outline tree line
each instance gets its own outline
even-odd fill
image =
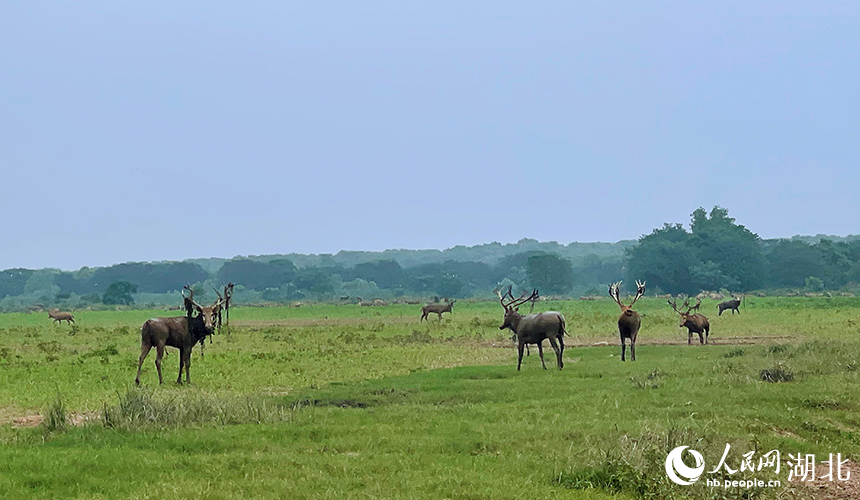
[[[622,280],[644,279],[654,293],[695,294],[702,290],[726,290],[737,292],[767,289],[802,289],[810,291],[857,289],[860,282],[860,237],[837,239],[802,237],[766,241],[728,215],[728,210],[717,206],[708,212],[701,208],[692,212],[688,230],[682,223],[668,223],[633,242],[564,245],[527,239],[506,246],[497,243],[437,251],[392,250],[375,254],[368,252],[344,252],[327,256],[275,256],[190,260],[182,262],[125,263],[101,268],[83,268],[77,271],[10,269],[0,272],[0,309],[11,310],[31,304],[83,306],[92,304],[169,303],[184,284],[199,284],[200,292],[233,281],[248,301],[346,300],[402,296],[420,298],[486,296],[494,287],[539,288],[543,295],[604,294],[606,283]],[[297,265],[314,261],[316,265]]]

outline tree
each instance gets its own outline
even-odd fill
[[[246,259],[235,259],[224,263],[218,273],[218,279],[223,282],[231,282],[242,285],[250,289],[259,290],[264,290],[268,288],[277,288],[289,283],[293,280],[297,272],[296,266],[288,259],[278,259],[267,263]]]
[[[351,279],[360,278],[369,281],[373,281],[382,289],[390,289],[403,288],[406,284],[408,276],[402,267],[395,260],[383,260],[381,261],[364,263],[356,265],[351,271]]]
[[[134,300],[132,294],[137,293],[138,287],[136,284],[126,281],[116,281],[109,285],[102,298],[102,303],[110,305],[130,305],[134,303]]]
[[[562,294],[570,291],[573,284],[573,272],[571,263],[566,259],[553,254],[544,254],[542,255],[533,255],[529,257],[526,263],[526,271],[529,283],[534,287],[552,294]]]
[[[767,262],[764,255],[760,238],[743,226],[735,223],[735,219],[728,216],[728,210],[715,205],[708,216],[703,208],[699,208],[692,213],[690,244],[695,250],[697,259],[702,263],[713,262],[724,278],[720,288],[748,290],[759,288],[764,285],[767,268]],[[716,283],[709,283],[707,287],[700,282],[703,289],[710,289]]]
[[[651,285],[671,294],[685,293],[690,294],[696,293],[700,290],[691,273],[691,268],[699,264],[690,245],[690,234],[679,224],[670,224],[666,223],[662,228],[656,229],[651,233],[640,238],[637,245],[628,250],[627,274],[631,282],[636,279],[642,280]]]
[[[764,285],[767,267],[760,238],[730,217],[726,209],[715,205],[709,215],[702,207],[695,210],[691,216],[691,231],[687,232],[680,224],[668,224],[639,239],[639,244],[628,251],[628,278],[633,279],[642,279],[669,293],[681,293],[694,294],[701,290],[727,289],[740,291],[758,288]]]
[[[824,276],[826,265],[820,250],[800,240],[791,240],[783,239],[771,245],[768,249],[767,257],[769,264],[769,270],[768,285],[776,287],[800,287],[804,286],[805,279],[810,276]]]

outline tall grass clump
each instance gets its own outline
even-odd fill
[[[55,397],[46,409],[43,414],[44,419],[42,423],[43,430],[47,433],[64,432],[68,429],[69,422],[68,421],[66,408],[62,396],[58,390]]]
[[[699,438],[693,430],[672,428],[664,433],[651,433],[636,437],[621,435],[618,440],[597,445],[591,453],[591,459],[586,465],[558,474],[554,482],[561,487],[580,490],[600,490],[613,494],[626,494],[634,498],[644,500],[670,500],[691,499],[714,500],[743,499],[761,499],[777,492],[762,488],[728,489],[707,486],[704,477],[691,486],[680,486],[673,483],[667,477],[664,466],[668,453],[678,446],[687,445],[709,456],[720,456],[727,441],[717,437]],[[711,476],[717,480],[745,480],[755,476],[748,472],[730,476],[721,471]],[[732,456],[733,463],[737,463],[740,456]]]
[[[227,425],[254,423],[270,423],[291,420],[292,411],[287,405],[259,396],[221,396],[212,394],[200,393],[169,397],[157,397],[152,389],[134,388],[119,394],[117,404],[103,406],[102,421],[106,427],[134,430],[148,428],[178,428],[210,424]]]

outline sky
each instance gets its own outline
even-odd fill
[[[498,1],[243,2],[1,2],[0,9],[0,267],[77,269],[126,262],[283,253],[335,253],[341,250],[421,249],[516,241],[524,237],[561,242],[634,240],[666,222],[688,223],[693,209],[719,205],[762,238],[860,233],[856,217],[860,191],[860,2],[670,2],[608,1],[514,2]]]

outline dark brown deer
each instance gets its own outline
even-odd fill
[[[65,312],[61,312],[59,309],[55,308],[48,311],[48,317],[58,324],[63,321],[67,321],[67,324],[71,325],[75,322],[74,317],[71,313]]]
[[[147,320],[143,325],[141,331],[141,351],[135,384],[139,385],[142,365],[150,350],[155,347],[157,351],[155,362],[160,384],[163,384],[161,362],[166,346],[174,347],[180,350],[180,363],[177,384],[181,384],[183,369],[185,370],[186,383],[190,383],[190,365],[192,348],[208,336],[213,334],[221,304],[220,300],[216,301],[211,307],[204,307],[193,301],[193,290],[190,296],[186,296],[183,289],[182,293],[186,310],[186,317],[163,317]],[[192,316],[196,310],[198,316]],[[189,286],[183,288],[190,290]]]
[[[452,312],[453,307],[456,300],[453,300],[445,304],[427,304],[421,308],[421,312],[422,314],[419,322],[423,320],[427,319],[429,313],[437,313],[440,323],[442,318],[442,313],[447,312],[453,313]]]
[[[680,316],[680,322],[679,327],[686,327],[688,330],[688,345],[691,345],[692,335],[694,332],[698,334],[700,340],[700,344],[708,344],[709,328],[710,328],[708,318],[699,313],[689,314],[696,306],[689,306],[689,299],[685,300],[681,307],[687,307],[686,311],[680,311],[677,307],[675,299],[667,300],[667,302]]]
[[[538,292],[536,288],[527,298],[525,295],[507,302],[498,289],[496,292],[505,311],[503,324],[498,328],[502,330],[508,328],[517,335],[518,343],[518,361],[517,370],[520,371],[524,349],[527,344],[537,344],[543,368],[547,369],[544,361],[542,343],[544,339],[548,339],[557,356],[557,367],[560,371],[563,367],[563,358],[564,344],[563,337],[566,332],[564,316],[560,312],[552,311],[524,316],[518,312],[517,307],[522,304],[538,298]]]
[[[638,299],[644,295],[645,287],[645,283],[636,281],[637,289],[636,295],[628,307],[620,301],[619,293],[620,281],[609,286],[609,294],[621,308],[621,314],[618,320],[618,326],[621,344],[621,360],[625,362],[626,339],[630,339],[631,355],[631,359],[635,362],[635,344],[641,323],[640,315],[631,308]]]
[[[733,315],[736,311],[739,315],[739,307],[741,303],[741,298],[733,298],[733,300],[725,301],[718,304],[717,306],[719,310],[718,316],[721,316],[722,312],[727,309],[731,309]]]

